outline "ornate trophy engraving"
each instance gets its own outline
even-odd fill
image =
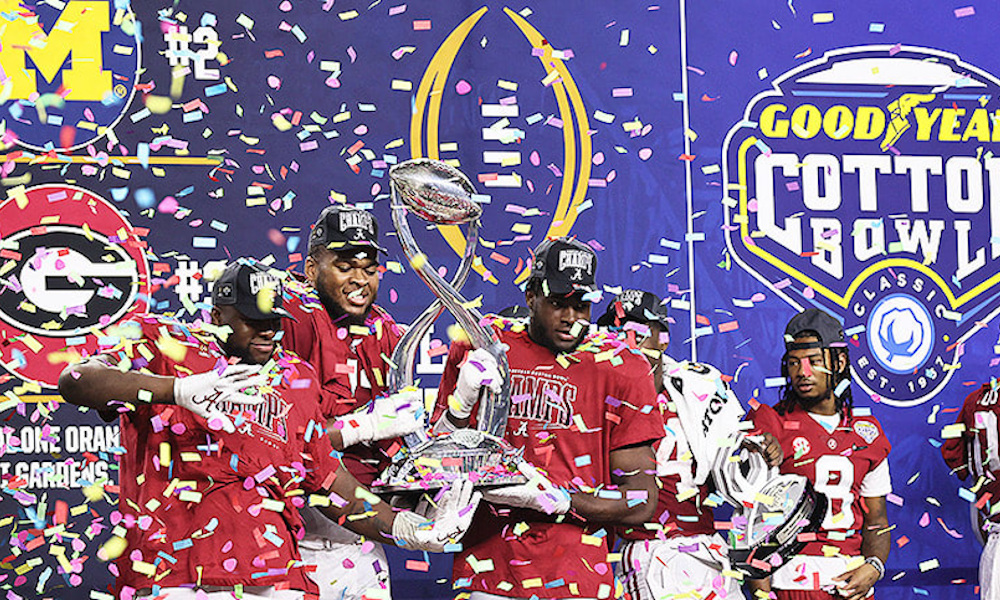
[[[462,429],[442,436],[432,437],[426,432],[406,436],[406,445],[374,484],[379,493],[394,493],[437,488],[461,475],[468,475],[480,486],[504,485],[523,482],[525,478],[517,472],[516,464],[521,454],[504,440],[510,401],[510,383],[508,362],[502,346],[480,322],[483,318],[477,310],[463,307],[467,302],[458,291],[467,280],[478,241],[479,218],[483,210],[471,199],[475,191],[471,183],[461,172],[442,162],[429,159],[413,159],[392,167],[389,173],[392,189],[392,219],[403,249],[413,268],[437,298],[412,324],[394,350],[392,360],[396,368],[389,376],[389,387],[394,392],[414,384],[413,371],[420,341],[436,319],[447,308],[466,332],[475,348],[484,348],[496,358],[503,380],[501,394],[485,391],[480,399],[476,429]],[[468,224],[466,247],[462,260],[451,282],[447,282],[438,274],[417,245],[406,218],[409,211],[426,221],[437,224]]]
[[[769,468],[760,454],[740,447],[747,435],[740,433],[734,444],[737,453],[720,452],[713,469],[713,475],[719,494],[734,507],[733,526],[729,533],[729,558],[733,566],[753,578],[766,578],[805,546],[798,534],[814,532],[819,528],[827,508],[827,497],[815,490],[808,478],[799,475],[779,474],[777,468]]]

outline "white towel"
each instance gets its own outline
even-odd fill
[[[694,482],[698,485],[704,484],[710,474],[716,458],[722,449],[729,451],[733,436],[738,436],[740,423],[745,412],[734,392],[723,379],[720,371],[709,365],[687,361],[677,362],[664,354],[663,361],[663,376],[665,391],[674,406],[695,462]]]

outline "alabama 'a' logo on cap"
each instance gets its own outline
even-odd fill
[[[625,290],[619,295],[618,299],[621,303],[624,310],[628,311],[632,310],[636,307],[641,305],[643,296],[643,292],[640,290]]]
[[[374,225],[374,221],[372,215],[366,212],[358,210],[359,211],[347,211],[339,213],[339,226],[342,233],[354,229],[354,239],[361,240],[365,238],[364,233],[367,232],[369,236],[375,236]]]
[[[569,271],[569,279],[572,281],[583,281],[585,271],[587,275],[593,275],[594,254],[581,250],[569,249],[564,249],[559,252],[558,271],[565,272]]]

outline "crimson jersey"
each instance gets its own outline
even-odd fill
[[[222,405],[231,414],[236,414],[237,433],[230,434],[210,430],[202,417],[175,405],[137,403],[136,409],[120,416],[122,446],[128,449],[120,460],[120,489],[119,506],[128,549],[117,560],[119,588],[191,585],[272,585],[316,593],[319,589],[295,562],[300,559],[295,540],[303,535],[298,509],[307,500],[302,491],[318,491],[331,485],[339,464],[326,435],[318,404],[318,384],[313,370],[304,362],[279,348],[273,357],[276,366],[271,370],[273,390],[260,405]],[[130,359],[133,371],[179,377],[225,367],[226,361],[213,337],[192,327],[156,317],[143,317],[122,327],[124,346],[106,355],[114,364]]]
[[[658,398],[665,434],[655,445],[659,485],[657,507],[652,521],[660,526],[626,528],[621,530],[620,536],[629,540],[657,539],[661,532],[667,538],[702,534],[711,535],[715,533],[713,509],[704,503],[710,492],[707,484],[695,485],[693,477],[693,462],[690,456],[687,439],[677,414],[666,396],[661,394]]]
[[[961,436],[945,440],[942,450],[943,458],[961,479],[966,479],[970,473],[977,479],[972,483],[977,490],[977,501],[983,502],[980,509],[984,517],[996,522],[1000,522],[1000,514],[990,515],[992,508],[1000,494],[1000,482],[996,478],[1000,473],[1000,431],[998,431],[998,419],[1000,412],[998,401],[999,388],[992,384],[987,383],[967,396],[956,421],[966,426]]]
[[[888,457],[891,446],[877,420],[871,416],[855,416],[849,421],[843,418],[831,434],[806,411],[796,406],[781,416],[771,406],[759,405],[751,415],[756,431],[772,433],[780,442],[784,455],[784,460],[780,467],[781,472],[805,476],[812,482],[816,490],[826,495],[828,502],[827,511],[816,540],[808,543],[800,554],[816,556],[824,556],[823,546],[837,546],[841,555],[860,556],[864,513],[860,491],[863,478]]]
[[[297,320],[284,318],[282,345],[313,365],[318,372],[321,388],[321,409],[325,418],[335,418],[350,412],[386,392],[390,356],[401,335],[400,328],[388,313],[374,305],[363,326],[340,326],[333,322],[312,287],[305,283],[293,279],[284,287],[288,293],[283,305]],[[388,465],[388,459],[377,447],[388,448],[393,442],[389,440],[374,445],[356,444],[344,453],[345,465],[359,481],[367,485]]]
[[[557,355],[530,340],[522,325],[499,319],[493,323],[502,342],[508,345],[512,397],[505,438],[515,447],[525,448],[524,459],[545,470],[555,484],[569,488],[606,486],[612,484],[609,459],[610,451],[630,446],[649,443],[663,436],[663,425],[655,405],[655,393],[647,362],[620,343],[600,337],[589,338],[572,354]],[[603,584],[613,591],[613,574],[607,563],[607,530],[597,526],[581,525],[568,515],[563,523],[536,511],[499,509],[499,515],[484,507],[478,511],[468,534],[463,539],[463,550],[454,560],[453,574],[457,585],[475,590],[518,597],[597,597]],[[451,349],[440,384],[435,420],[447,409],[447,399],[455,390],[459,366],[470,346],[456,342]],[[492,559],[492,568],[484,568],[483,559]]]

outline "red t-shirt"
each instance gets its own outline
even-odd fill
[[[827,513],[814,541],[808,543],[800,554],[824,556],[823,546],[838,546],[842,555],[857,556],[861,554],[862,533],[864,514],[860,494],[862,479],[888,456],[891,446],[877,420],[871,416],[854,416],[849,422],[844,418],[831,434],[805,410],[795,406],[782,416],[769,406],[759,404],[751,416],[757,431],[770,433],[777,437],[784,453],[784,460],[780,467],[781,472],[805,476],[829,499]]]
[[[630,540],[656,539],[662,535],[668,538],[703,534],[711,535],[715,533],[714,510],[704,503],[710,494],[708,484],[694,485],[694,463],[690,456],[685,434],[676,411],[662,393],[658,398],[665,434],[655,445],[659,483],[658,502],[652,522],[661,524],[662,528],[631,527],[620,530],[621,537]],[[678,498],[679,493],[683,499]]]
[[[328,419],[343,416],[386,392],[389,369],[388,360],[401,336],[401,330],[389,314],[380,307],[374,305],[363,326],[344,326],[333,323],[313,288],[304,282],[291,279],[285,288],[288,293],[283,305],[297,320],[283,319],[283,346],[301,357],[315,367],[321,384],[321,410]],[[383,450],[392,445],[393,440],[386,440],[373,445],[356,444],[344,452],[344,464],[358,480],[368,486],[389,463]]]
[[[199,581],[204,585],[273,585],[318,594],[316,585],[294,561],[301,561],[296,542],[303,534],[297,507],[306,503],[306,492],[325,490],[332,482],[340,463],[334,457],[318,406],[318,386],[314,372],[306,363],[279,348],[273,357],[277,364],[270,373],[281,378],[261,405],[229,405],[226,411],[242,416],[233,435],[210,430],[202,418],[179,406],[137,403],[136,409],[120,416],[122,444],[128,451],[121,457],[119,509],[128,545],[117,561],[119,587],[185,586]],[[213,337],[193,327],[155,317],[139,317],[139,323],[125,327],[135,341],[128,355],[124,349],[109,353],[115,362],[131,355],[133,370],[159,375],[186,376],[225,367],[225,359]]]
[[[508,346],[512,399],[505,438],[514,446],[525,448],[524,459],[544,469],[555,484],[569,488],[607,486],[612,484],[609,460],[611,451],[639,444],[649,444],[663,436],[662,422],[655,405],[655,391],[647,362],[623,346],[600,337],[587,340],[561,364],[550,350],[531,341],[525,331],[513,331],[514,322],[496,320],[500,340]],[[614,588],[613,573],[607,562],[607,531],[600,526],[583,525],[568,516],[560,524],[552,517],[529,510],[499,510],[499,515],[485,506],[479,509],[468,534],[463,538],[463,551],[454,559],[453,575],[457,584],[475,590],[514,597],[596,597],[602,583]],[[455,388],[459,366],[470,346],[456,342],[451,349],[439,390],[434,419],[441,417]],[[503,581],[511,584],[511,588],[499,587]],[[482,562],[491,558],[492,568]]]
[[[979,485],[976,493],[977,501],[987,498],[981,509],[982,516],[994,522],[1000,522],[1000,514],[990,515],[992,508],[1000,497],[1000,481],[996,480],[1000,472],[1000,460],[998,444],[998,417],[1000,413],[998,402],[998,390],[987,383],[967,396],[955,423],[965,424],[965,430],[960,437],[947,439],[942,447],[942,453],[946,462],[962,480],[966,479],[970,473],[983,483]]]

